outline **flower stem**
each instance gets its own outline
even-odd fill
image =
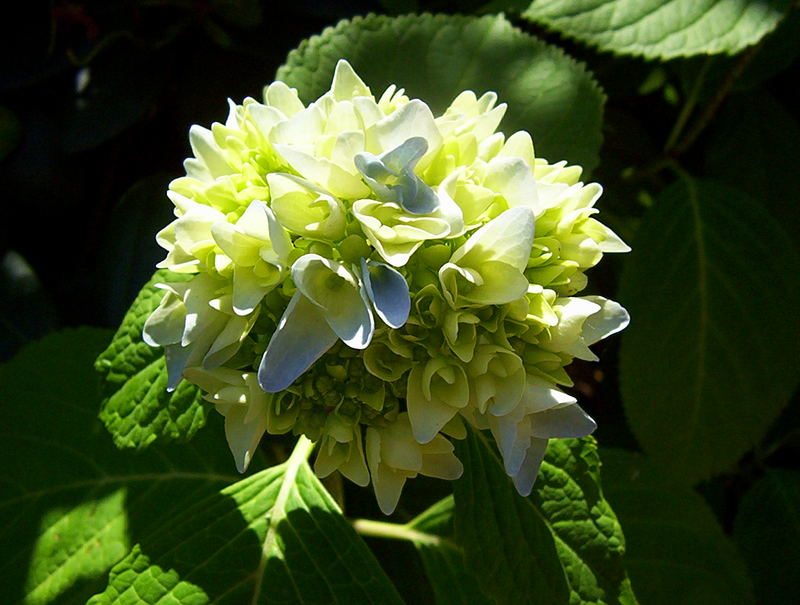
[[[716,92],[714,96],[706,105],[702,112],[682,138],[671,146],[665,147],[665,151],[675,157],[683,154],[691,147],[699,135],[709,123],[722,103],[727,97],[736,81],[751,62],[763,44],[763,40],[748,48],[740,55],[739,59],[727,75],[725,79]]]
[[[675,146],[687,123],[690,117],[698,98],[703,82],[713,60],[711,56],[704,61],[690,92],[681,110],[670,134],[664,147],[664,153],[670,153]]]
[[[424,532],[414,529],[405,524],[400,524],[363,519],[353,519],[351,524],[359,535],[380,538],[410,541],[427,545],[438,547],[446,547],[456,550],[460,550],[456,544],[450,540],[437,535]]]

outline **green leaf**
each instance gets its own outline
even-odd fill
[[[103,586],[107,570],[126,554],[133,540],[159,530],[204,493],[211,493],[237,479],[219,419],[191,445],[147,451],[134,457],[116,449],[96,418],[98,399],[92,361],[109,337],[109,331],[85,328],[61,331],[24,347],[14,359],[0,367],[0,413],[3,418],[0,434],[4,448],[4,462],[0,475],[3,490],[0,499],[0,541],[5,546],[0,557],[0,602],[9,604],[82,603]]]
[[[505,474],[498,454],[480,433],[470,432],[466,440],[457,444],[457,452],[465,467],[464,475],[454,483],[456,540],[464,549],[467,568],[477,579],[483,591],[502,603],[558,603],[630,604],[636,602],[623,566],[624,539],[619,525],[599,486],[599,461],[594,440],[551,440],[532,495],[529,499],[519,497]]]
[[[0,603],[77,605],[102,590],[93,602],[154,603],[165,596],[172,603],[283,603],[398,603],[399,598],[363,542],[356,535],[304,461],[312,446],[306,441],[287,462],[237,482],[222,429],[222,418],[215,413],[206,429],[187,445],[155,446],[141,453],[118,451],[95,418],[98,401],[91,362],[109,335],[103,330],[83,329],[60,332],[24,348],[14,360],[0,367],[0,381],[4,386],[0,409],[4,419],[0,435],[7,450],[0,480],[5,487],[0,498],[0,543],[6,545],[0,558]]]
[[[204,499],[198,499],[167,527],[133,549],[128,556],[112,569],[107,589],[90,601],[90,605],[158,603],[268,603],[272,604],[321,603],[402,603],[394,588],[362,541],[343,517],[338,507],[307,465],[306,459],[314,445],[303,437],[287,462],[254,475]]]
[[[747,193],[763,204],[791,235],[800,233],[800,204],[788,202],[797,198],[800,188],[800,171],[796,170],[800,162],[800,124],[795,116],[765,90],[756,90],[749,93],[733,95],[728,99],[716,118],[707,143],[706,170],[709,175]]]
[[[753,603],[752,590],[746,569],[734,545],[725,534],[704,499],[690,488],[674,483],[653,464],[640,455],[628,451],[603,449],[603,487],[624,528],[626,540],[626,565],[641,605],[720,605]]]
[[[629,423],[642,448],[673,477],[690,484],[728,469],[759,440],[790,398],[800,370],[800,317],[793,311],[787,313],[780,301],[796,301],[800,295],[800,260],[790,240],[775,221],[754,201],[740,192],[712,182],[685,178],[663,192],[642,223],[622,275],[619,298],[632,315],[631,327],[623,334],[620,363],[622,395]]]
[[[188,440],[204,425],[210,406],[204,403],[197,388],[186,381],[182,381],[172,394],[166,391],[167,381],[166,365],[163,350],[151,347],[143,342],[141,334],[146,319],[158,305],[164,292],[153,285],[160,281],[180,281],[186,279],[186,275],[172,274],[162,270],[157,272],[143,288],[133,303],[107,349],[96,359],[95,368],[102,375],[104,397],[100,414],[101,419],[113,436],[116,447],[143,449],[155,441]]]
[[[571,605],[584,604],[608,605],[612,604],[633,605],[637,603],[624,566],[625,536],[615,513],[601,488],[600,473],[601,464],[595,439],[589,437],[581,439],[551,439],[530,499],[546,520],[555,538],[558,553],[565,570],[570,588],[570,601]]]
[[[590,170],[597,165],[604,96],[597,84],[585,69],[558,49],[517,30],[503,16],[489,16],[481,18],[439,15],[412,15],[394,18],[372,15],[341,22],[336,26],[306,40],[288,56],[287,61],[277,72],[277,78],[298,89],[301,98],[308,103],[328,91],[336,61],[346,58],[377,96],[390,84],[405,88],[407,95],[424,100],[436,114],[441,113],[462,90],[470,89],[479,94],[492,89],[509,108],[500,129],[509,134],[517,130],[528,130],[532,135],[538,155],[554,162],[564,159]]]
[[[769,471],[750,488],[741,501],[734,527],[734,535],[750,570],[759,605],[775,605],[790,602],[797,593],[796,567],[800,556],[800,527],[797,522],[800,517],[800,472],[794,470],[777,469]]]
[[[765,0],[754,2],[743,0],[534,0],[523,14],[525,18],[572,38],[605,51],[662,60],[695,55],[723,53],[734,54],[755,43],[777,27],[791,5],[791,0]]]
[[[435,596],[436,605],[488,605],[492,602],[481,591],[474,577],[466,570],[463,552],[453,540],[453,525],[454,501],[451,495],[435,504],[415,518],[408,526],[416,531],[424,533],[425,538],[414,539],[413,543],[422,561]]]

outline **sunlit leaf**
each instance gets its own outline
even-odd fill
[[[12,361],[0,366],[0,412],[3,418],[0,434],[4,447],[4,463],[0,476],[4,488],[0,497],[0,539],[4,545],[0,559],[0,603],[85,603],[87,597],[103,587],[107,570],[124,556],[135,539],[153,533],[176,517],[196,499],[237,480],[218,421],[191,444],[167,449],[154,449],[136,456],[118,451],[96,417],[99,402],[92,362],[111,334],[106,330],[81,329],[59,332],[26,346]]]
[[[480,433],[471,432],[465,441],[457,442],[458,454],[465,466],[464,476],[454,483],[456,540],[464,549],[466,566],[486,594],[503,603],[560,603],[633,604],[635,600],[623,566],[624,538],[613,511],[603,496],[599,483],[599,460],[593,439],[563,439],[551,440],[532,495],[527,499],[519,496],[504,471],[498,454]]]
[[[703,54],[725,53],[734,54],[757,41],[777,27],[791,5],[790,0],[766,0],[755,2],[742,0],[534,0],[522,15],[527,18],[572,38],[607,51],[651,58],[666,59]]]
[[[163,349],[151,347],[142,341],[142,329],[147,318],[158,305],[164,294],[163,290],[153,287],[159,281],[180,281],[188,276],[158,271],[136,298],[106,350],[98,358],[94,366],[102,377],[104,398],[100,414],[101,419],[113,436],[118,448],[143,448],[157,440],[186,440],[204,425],[210,406],[202,401],[197,387],[183,380],[172,393],[166,392],[167,382],[166,364]]]
[[[497,92],[500,102],[508,103],[508,111],[499,129],[509,134],[517,130],[527,130],[532,134],[538,155],[553,161],[565,159],[591,170],[596,164],[601,138],[600,128],[604,96],[596,83],[581,65],[565,55],[562,51],[516,29],[502,16],[474,17],[415,15],[394,18],[371,15],[365,18],[353,18],[306,40],[290,54],[285,65],[278,70],[277,78],[298,89],[301,98],[309,103],[328,90],[335,65],[340,58],[346,58],[378,97],[390,83],[405,88],[407,94],[425,101],[436,114],[443,112],[457,94],[466,89],[481,94],[489,90]]]
[[[336,603],[393,604],[402,602],[364,543],[345,520],[337,506],[297,451],[286,463],[263,471],[205,498],[195,500],[168,526],[144,539],[112,570],[106,590],[88,602],[92,605],[113,604],[153,604],[167,602],[179,604],[222,603],[266,603],[273,604]]]

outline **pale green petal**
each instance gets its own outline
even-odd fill
[[[372,97],[371,91],[356,73],[350,64],[345,59],[340,59],[336,66],[330,91],[337,101],[348,100],[358,96],[363,96]]]
[[[341,239],[345,233],[345,214],[341,203],[336,199],[308,181],[292,175],[274,173],[267,175],[271,198],[271,206],[279,222],[289,230],[303,236],[334,241]]]
[[[366,437],[366,448],[367,460],[372,480],[373,487],[379,507],[384,514],[388,515],[395,511],[403,487],[408,476],[406,473],[396,471],[385,463],[382,456],[383,440],[381,432],[369,426]]]
[[[234,404],[217,404],[215,409],[225,417],[225,432],[229,447],[236,463],[237,469],[240,473],[245,472],[251,461],[261,439],[266,429],[266,410],[268,394],[263,393],[263,397],[257,400],[248,402],[248,405]],[[250,410],[249,406],[258,408],[255,414]],[[251,420],[246,420],[247,415],[251,416]]]
[[[482,185],[503,196],[509,208],[526,207],[534,211],[535,216],[541,214],[542,210],[539,204],[536,183],[530,165],[522,159],[517,157],[496,157],[491,160],[487,167],[487,173],[483,181]]]
[[[583,326],[589,316],[599,312],[602,306],[588,299],[573,297],[575,298],[564,298],[556,300],[556,311],[559,316],[559,323],[549,330],[550,337],[542,339],[540,346],[545,349],[557,352],[563,352],[588,361],[596,361],[597,357],[589,349],[582,335]]]
[[[529,374],[526,381],[526,385],[521,404],[525,413],[535,414],[553,408],[566,406],[576,403],[577,399],[559,390],[551,383],[541,378]]]
[[[190,129],[190,143],[196,160],[188,159],[184,164],[187,171],[187,175],[200,180],[207,181],[232,173],[233,171],[215,141],[211,131],[198,125],[193,125]]]
[[[467,405],[469,398],[469,384],[463,368],[440,358],[429,361],[425,366],[419,365],[413,367],[408,377],[406,398],[409,418],[416,441],[422,444],[430,442],[447,423],[455,416],[459,409]]]
[[[255,276],[251,268],[247,267],[235,267],[234,272],[234,280],[232,304],[235,312],[240,315],[247,315],[253,312],[266,294],[273,287],[263,285],[262,280]]]
[[[534,161],[535,155],[533,142],[529,133],[525,131],[517,131],[508,138],[498,155],[502,157],[515,157],[523,159],[533,170],[534,166]]]
[[[531,250],[534,232],[534,215],[532,209],[525,207],[517,207],[506,211],[476,231],[465,244],[453,253],[451,262],[463,267],[478,267],[487,261],[498,261],[508,264],[521,272],[525,269]]]
[[[421,137],[425,139],[428,145],[428,154],[435,152],[441,144],[442,138],[439,132],[430,109],[426,104],[418,100],[414,99],[374,125],[368,132],[367,145],[368,150],[377,154],[396,148],[411,137]]]
[[[347,171],[327,158],[317,158],[304,151],[289,146],[276,144],[275,148],[286,161],[303,177],[337,197],[347,199],[358,199],[369,195],[369,189],[359,177]]]
[[[275,125],[269,133],[269,140],[273,145],[292,146],[306,146],[311,150],[323,132],[325,121],[323,113],[319,106],[313,104],[298,112],[290,118]]]
[[[286,84],[280,81],[276,81],[265,87],[263,93],[264,99],[264,103],[269,106],[276,108],[288,118],[290,118],[304,109],[304,105],[299,99],[296,89],[288,87]]]

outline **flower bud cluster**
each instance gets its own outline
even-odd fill
[[[405,481],[420,474],[453,480],[463,472],[451,441],[465,436],[465,423],[491,431],[519,493],[530,494],[548,439],[587,435],[596,425],[561,387],[572,384],[564,368],[575,358],[596,360],[588,346],[628,325],[628,314],[617,303],[598,296],[574,296],[588,284],[584,273],[607,252],[627,252],[627,245],[593,217],[601,186],[580,182],[581,168],[536,158],[530,135],[520,131],[507,138],[495,131],[506,109],[493,94],[461,93],[441,116],[435,117],[428,106],[392,86],[377,100],[345,60],[338,62],[330,91],[306,107],[282,81],[265,87],[263,103],[247,98],[240,106],[231,102],[226,123],[189,130],[194,157],[185,161],[186,176],[172,182],[168,194],[177,218],[156,236],[168,255],[158,267],[193,275],[188,281],[160,284],[165,297],[144,325],[144,341],[165,350],[171,390],[184,378],[201,387],[225,419],[227,440],[240,471],[246,469],[263,434],[302,433],[318,443],[315,471],[323,477],[336,470],[359,485],[372,484],[382,511],[394,511]]]

